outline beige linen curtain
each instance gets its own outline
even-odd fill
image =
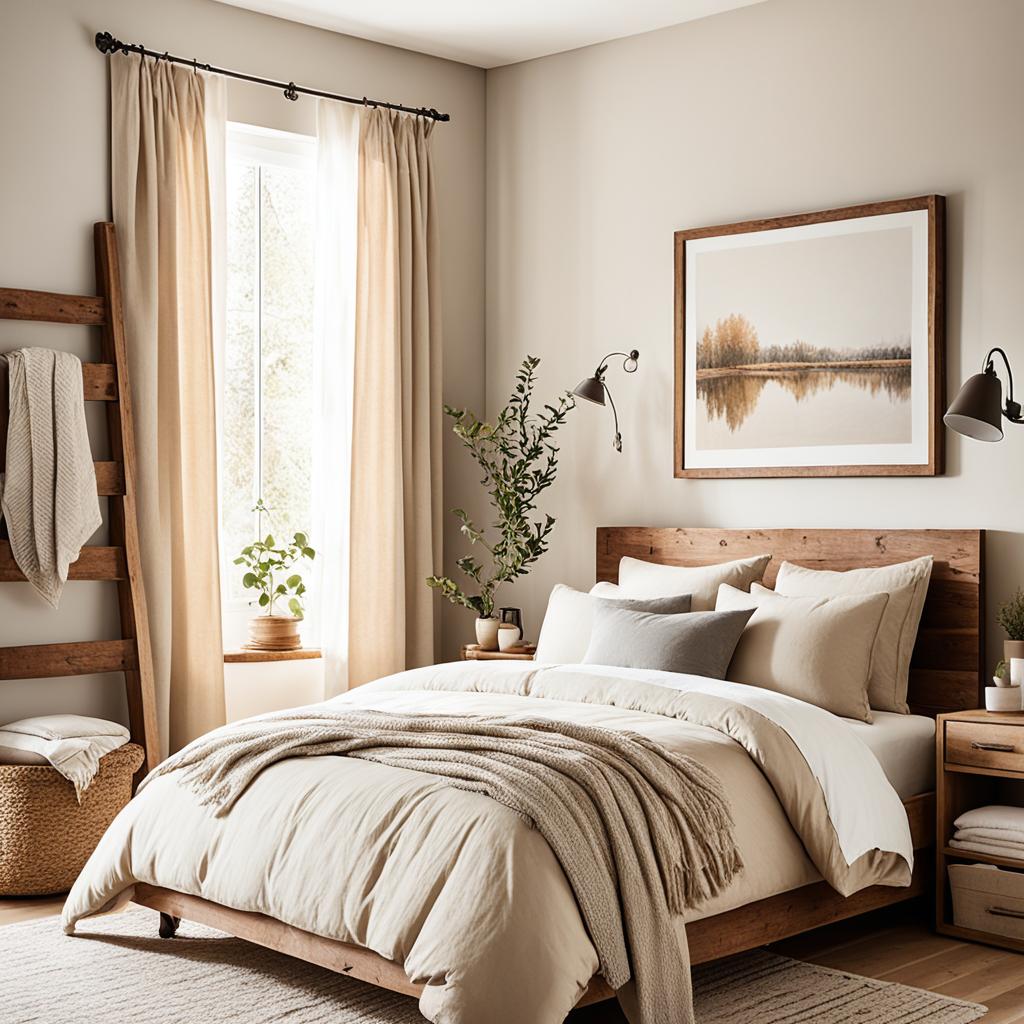
[[[441,566],[440,310],[439,247],[431,149],[432,121],[373,107],[364,114],[360,131],[351,491],[349,606],[349,686],[353,686],[386,674],[433,661],[437,624],[436,598],[424,580]]]
[[[223,81],[165,62],[128,53],[111,57],[113,214],[121,257],[128,356],[133,389],[136,437],[139,454],[138,499],[143,566],[150,618],[158,705],[165,749],[174,750],[225,721],[219,585],[215,407],[211,301],[211,220],[206,137],[206,107],[209,99],[223,109]]]

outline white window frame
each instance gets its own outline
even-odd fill
[[[306,170],[316,183],[317,137],[237,122],[228,121],[226,136],[226,161],[229,166],[240,163],[252,166],[270,165]],[[224,551],[224,538],[221,534],[222,579],[221,583],[222,621],[226,649],[237,646],[245,636],[247,620],[258,610],[244,598],[232,597],[229,572],[238,569],[232,563],[233,554]],[[255,429],[255,466],[258,491],[262,473],[262,383],[258,359]],[[257,258],[254,307],[257,320],[255,336],[262,346],[262,332],[259,321],[262,305],[260,264]],[[257,204],[257,228],[259,232],[259,210],[260,182],[257,178],[256,188]],[[220,446],[218,442],[218,460],[220,464]],[[218,387],[218,400],[222,393]],[[254,505],[258,495],[252,497]]]

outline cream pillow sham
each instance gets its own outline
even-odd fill
[[[784,562],[779,570],[775,591],[783,596],[826,597],[887,593],[889,597],[876,642],[869,685],[869,699],[872,708],[906,714],[909,710],[907,699],[910,663],[933,566],[933,557],[924,557],[884,567],[855,569],[843,572],[815,570]]]
[[[749,590],[751,584],[761,580],[772,555],[766,554],[707,566],[691,567],[673,566],[649,562],[625,556],[619,562],[619,588],[621,597],[658,597],[687,593],[692,597],[691,611],[714,610],[720,585],[727,584],[744,591]]]
[[[867,692],[873,650],[888,597],[882,593],[831,598],[815,597],[785,597],[754,583],[749,594],[723,583],[719,590],[715,610],[755,609],[741,637],[726,675],[727,680],[765,688],[795,697],[843,717],[872,722]]]

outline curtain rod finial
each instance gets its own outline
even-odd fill
[[[94,40],[96,48],[102,53],[107,54],[114,52],[120,46],[119,41],[114,38],[110,32],[102,31],[104,32],[97,32]]]

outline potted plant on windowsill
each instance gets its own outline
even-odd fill
[[[555,481],[558,450],[552,438],[576,404],[570,392],[562,394],[555,405],[546,404],[538,414],[530,410],[539,358],[527,356],[517,372],[515,390],[492,424],[479,420],[472,411],[445,406],[444,413],[453,420],[453,431],[481,468],[495,518],[492,527],[496,537],[477,527],[463,508],[451,510],[461,523],[460,530],[472,547],[483,550],[483,562],[470,553],[458,559],[454,565],[476,586],[465,589],[448,576],[431,576],[425,581],[451,602],[476,612],[476,640],[483,650],[496,650],[499,622],[494,613],[496,587],[524,575],[548,547],[549,537],[555,523],[553,516],[536,513],[536,497]]]
[[[301,573],[290,571],[301,561],[315,559],[315,553],[305,533],[296,532],[291,541],[278,545],[271,532],[243,548],[233,564],[245,567],[242,586],[259,594],[256,603],[265,611],[250,620],[248,649],[268,651],[291,651],[301,647],[299,625],[304,615],[304,596],[306,589]],[[262,515],[270,512],[261,498],[253,510],[259,514],[260,533],[262,533]],[[291,614],[278,614],[276,610],[278,601],[285,601]]]

